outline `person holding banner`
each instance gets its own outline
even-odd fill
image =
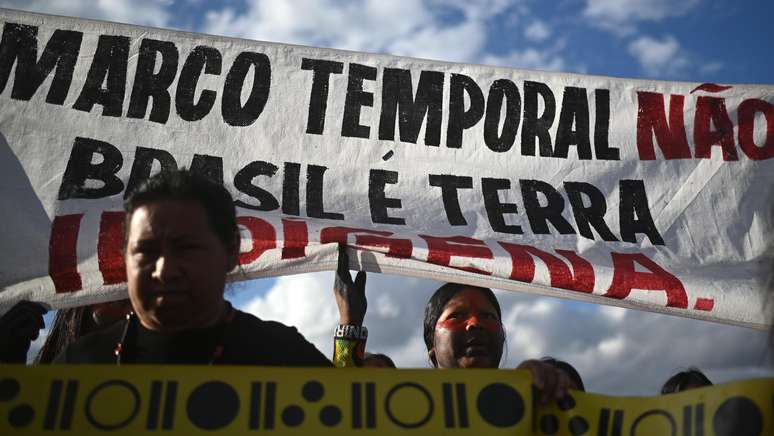
[[[424,325],[424,339],[432,365],[437,368],[499,368],[506,336],[501,320],[501,311],[499,303],[491,289],[455,283],[445,283],[432,295],[425,308]],[[540,392],[540,399],[543,404],[566,397],[568,390],[577,387],[565,372],[548,363],[533,359],[522,362],[517,368],[530,371],[535,385]]]
[[[107,329],[84,337],[64,350],[54,361],[61,363],[239,364],[285,366],[331,366],[330,361],[293,328],[271,321],[264,321],[233,308],[223,297],[226,274],[237,266],[240,242],[233,199],[223,186],[185,169],[161,173],[149,179],[127,198],[125,204],[126,220],[125,257],[129,296],[133,310],[126,320]]]

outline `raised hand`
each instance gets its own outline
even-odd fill
[[[568,395],[568,390],[574,386],[573,382],[565,372],[553,366],[538,360],[526,360],[519,365],[516,369],[526,369],[531,372],[533,379],[533,383],[540,393],[540,403],[546,405],[552,401],[560,401]]]
[[[14,306],[0,318],[0,362],[9,363],[26,363],[27,354],[30,348],[31,342],[38,338],[40,329],[44,327],[43,316],[47,311],[41,304],[25,301],[21,301]]]
[[[339,244],[338,253],[338,264],[334,284],[334,293],[339,311],[340,315],[340,319],[339,323],[343,325],[362,325],[367,309],[367,301],[365,293],[366,275],[365,271],[359,271],[353,281],[349,271],[349,260],[345,244]]]

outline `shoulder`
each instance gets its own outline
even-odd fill
[[[119,322],[103,330],[99,331],[83,336],[73,343],[62,349],[54,360],[54,363],[115,363],[114,349],[117,343],[121,338],[124,326],[124,322]]]
[[[261,364],[289,366],[331,366],[330,361],[311,343],[302,336],[295,327],[291,327],[275,321],[262,320],[250,314],[240,311],[236,311],[231,333],[238,342],[240,347],[257,357]]]
[[[291,327],[277,321],[263,320],[251,314],[237,310],[234,320],[234,323],[241,328],[248,329],[270,333],[292,335],[296,335],[301,336],[295,327]]]

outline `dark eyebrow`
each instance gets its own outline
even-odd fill
[[[198,234],[194,233],[188,234],[180,234],[172,235],[169,239],[172,243],[176,244],[188,242],[195,242],[201,239]]]

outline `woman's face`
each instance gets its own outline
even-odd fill
[[[445,306],[435,326],[434,337],[434,347],[430,350],[431,358],[434,357],[438,368],[497,368],[502,355],[504,336],[502,325],[495,308],[489,300],[480,290],[473,288],[466,288],[455,295]]]
[[[217,322],[225,310],[223,296],[226,273],[235,267],[238,253],[231,253],[211,228],[205,210],[199,202],[187,200],[160,200],[141,206],[135,210],[130,218],[128,231],[126,261],[129,294],[132,306],[143,326],[152,330],[168,332],[209,326]]]

